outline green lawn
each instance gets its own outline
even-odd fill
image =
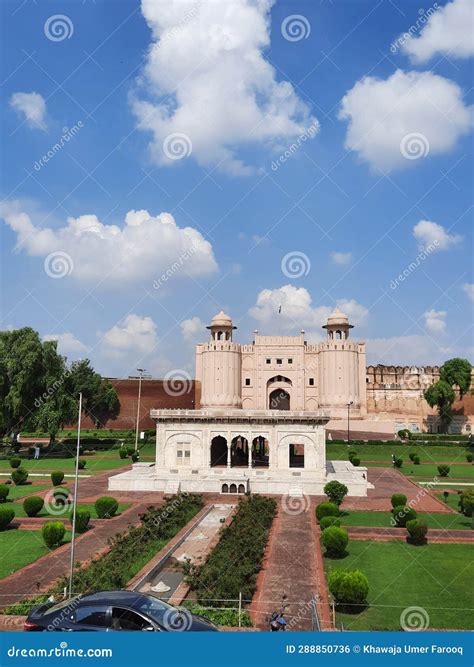
[[[450,491],[449,495],[448,496],[448,501],[446,504],[450,507],[456,511],[459,511],[459,496],[456,492]],[[445,503],[445,499],[443,494],[444,493],[440,492],[435,494],[437,498],[441,500],[444,504]]]
[[[45,545],[40,531],[36,530],[24,530],[10,529],[0,532],[0,579],[7,576],[36,560],[51,551]],[[66,533],[64,542],[70,541],[70,533]],[[34,587],[34,582],[32,582],[32,591]]]
[[[326,444],[327,459],[332,460],[343,460],[348,458],[347,452],[352,449],[356,451],[361,460],[361,464],[365,465],[364,461],[377,461],[391,466],[391,455],[394,454],[402,458],[406,464],[409,460],[409,453],[413,452],[418,454],[422,462],[453,461],[460,463],[466,463],[466,447],[444,445],[436,446],[424,445],[426,446],[406,445],[402,444],[398,445],[370,445],[366,444],[360,445],[332,444],[329,440]]]
[[[6,506],[14,510],[15,514],[15,517],[26,517],[27,515],[23,508],[23,502],[8,502],[8,500],[1,506]],[[59,515],[48,512],[47,508],[43,507],[43,510],[36,516],[41,517],[47,517],[49,516],[59,518],[68,518],[71,512],[71,508],[67,508],[64,514]],[[91,515],[91,519],[97,519],[97,516],[94,504],[81,504],[77,506],[81,509],[87,509]],[[124,503],[119,505],[116,516],[126,510],[132,503]]]
[[[409,607],[423,608],[429,616],[429,628],[436,628],[473,630],[474,626],[474,592],[471,584],[474,578],[474,564],[471,545],[443,544],[430,544],[418,547],[399,542],[350,541],[348,547],[349,555],[339,560],[325,559],[326,572],[333,569],[361,569],[369,579],[368,607],[357,614],[337,613],[337,624],[339,628],[342,622],[346,630],[401,630],[400,618],[403,611]]]
[[[392,527],[390,521],[392,516],[390,512],[351,511],[350,513],[344,513],[340,518],[342,526]],[[471,529],[472,522],[470,518],[458,513],[454,514],[419,513],[418,518],[426,522],[430,528],[458,530]],[[400,533],[402,537],[406,536],[406,529],[400,528]]]
[[[474,480],[474,466],[470,465],[451,465],[450,468],[449,476],[445,478],[440,476],[436,465],[423,465],[425,464],[415,465],[407,463],[399,470],[407,476],[432,478],[437,477],[439,481],[445,481],[449,482],[452,479],[459,479]]]
[[[48,488],[48,486],[46,485],[27,484],[18,486],[11,484],[9,486],[9,490],[8,499],[13,500],[21,498],[38,493]],[[0,479],[0,483],[2,483],[3,479]]]
[[[48,474],[47,470],[60,470],[66,473],[73,474],[75,470],[75,458],[65,459],[45,458],[40,460],[27,459],[23,459],[21,464],[28,472],[43,473]],[[79,470],[79,474],[92,474],[105,471],[123,467],[132,464],[131,458],[121,459],[116,451],[114,456],[103,457],[98,455],[91,457],[83,457],[86,461],[86,467]],[[0,474],[11,474],[12,470],[7,460],[0,460]],[[139,460],[153,462],[154,458],[143,456]]]

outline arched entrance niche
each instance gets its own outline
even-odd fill
[[[227,462],[227,440],[222,436],[215,436],[211,442],[211,467],[218,466],[226,466]]]
[[[252,444],[252,465],[255,467],[269,467],[269,444],[267,439],[264,436],[260,435],[253,439]]]
[[[248,441],[244,436],[239,435],[232,439],[231,446],[231,467],[246,467],[248,464],[248,452],[249,446]]]
[[[290,410],[290,396],[288,392],[284,389],[278,388],[270,392],[269,399],[269,410]]]

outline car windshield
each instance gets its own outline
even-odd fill
[[[134,604],[134,608],[153,619],[159,623],[162,622],[166,610],[175,609],[168,604],[157,598],[147,595],[140,599],[139,603]]]
[[[82,596],[79,595],[73,598],[64,600],[48,608],[44,613],[47,615],[54,613],[66,607],[70,607],[72,612],[74,610]]]

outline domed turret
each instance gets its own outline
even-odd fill
[[[211,341],[202,347],[202,384],[201,407],[228,407],[232,408],[241,407],[241,360],[240,345],[232,341],[232,331],[237,328],[233,324],[231,318],[221,310],[212,319],[208,328],[211,333]]]
[[[211,339],[214,341],[232,341],[232,331],[237,328],[232,323],[232,319],[222,310],[212,318],[211,323],[207,328],[211,331]]]
[[[349,330],[354,327],[349,322],[348,317],[338,308],[328,316],[327,323],[321,327],[327,330],[328,340],[344,340],[349,338]]]

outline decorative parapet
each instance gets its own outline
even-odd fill
[[[182,409],[152,409],[149,416],[157,422],[202,422],[235,423],[249,422],[268,423],[284,423],[293,424],[297,423],[325,425],[330,419],[330,414],[326,411],[259,410],[223,409],[200,409],[196,410]]]

